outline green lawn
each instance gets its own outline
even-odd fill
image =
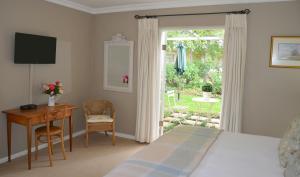
[[[187,106],[187,112],[202,113],[212,113],[213,115],[217,115],[220,113],[221,109],[221,100],[220,98],[216,98],[220,101],[218,102],[213,104],[207,103],[201,103],[192,101],[192,98],[196,97],[200,97],[199,96],[184,94],[183,92],[180,96],[180,100],[178,101],[176,101],[176,105],[179,106]],[[173,102],[172,97],[170,98],[171,106],[170,106],[168,101],[168,97],[165,95],[165,110],[167,113],[169,109],[170,111],[170,107],[174,106]]]

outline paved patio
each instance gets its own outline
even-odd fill
[[[184,125],[199,126],[213,128],[220,128],[220,121],[219,117],[214,117],[212,118],[208,117],[200,116],[196,113],[191,114],[187,113],[183,113],[175,112],[170,115],[164,118],[163,123],[164,121],[164,128],[167,132],[168,131],[178,125]]]

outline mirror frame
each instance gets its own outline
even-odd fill
[[[132,92],[133,72],[133,52],[134,42],[132,41],[127,41],[123,35],[117,34],[115,37],[114,35],[112,41],[104,41],[104,77],[103,84],[104,90],[107,90],[121,92]],[[108,84],[108,79],[109,81],[108,74],[108,63],[109,59],[108,52],[110,47],[114,47],[115,46],[128,46],[129,48],[129,52],[128,75],[128,87],[122,87],[111,85]]]

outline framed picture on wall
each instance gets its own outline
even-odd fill
[[[269,62],[270,67],[287,68],[300,68],[300,36],[272,36],[271,41],[271,51],[270,64]]]

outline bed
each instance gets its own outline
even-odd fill
[[[283,168],[281,168],[278,157],[278,146],[280,139],[268,137],[244,134],[236,134],[214,129],[185,126],[181,126],[176,128],[128,159],[104,177],[136,177],[140,176],[147,177],[170,177],[174,176],[181,177],[189,176],[194,177],[283,177]]]
[[[283,168],[280,167],[278,156],[278,146],[280,139],[268,137],[244,134],[237,134],[225,132],[220,134],[217,140],[208,152],[197,168],[194,171],[190,177],[283,177]]]

